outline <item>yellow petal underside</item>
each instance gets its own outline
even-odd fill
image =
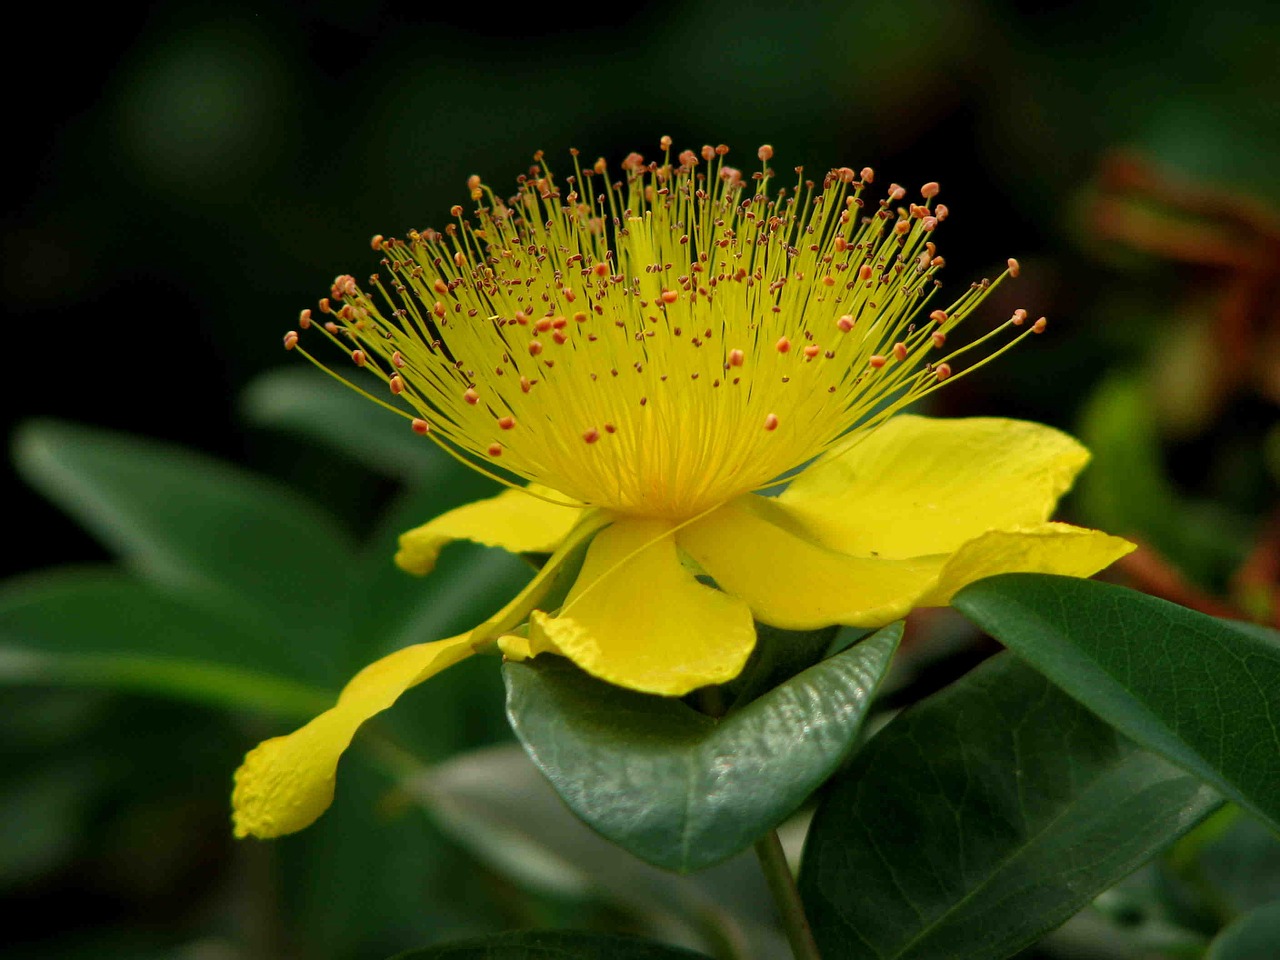
[[[724,590],[745,600],[758,620],[787,629],[812,629],[833,624],[867,627],[881,626],[903,616],[913,607],[945,605],[959,588],[984,577],[1007,572],[1038,572],[1087,577],[1134,549],[1127,541],[1098,532],[1056,523],[984,533],[961,545],[955,553],[911,558],[859,557],[838,553],[812,541],[784,504],[747,494],[677,534],[680,545],[699,562]]]
[[[271,838],[303,829],[320,816],[332,803],[337,763],[362,722],[391,706],[404,691],[469,656],[474,648],[469,634],[404,648],[364,668],[345,686],[336,705],[290,735],[267,740],[248,753],[236,776],[232,799],[235,834],[239,837],[252,836]]]
[[[232,800],[235,835],[268,838],[298,831],[314,822],[332,803],[337,764],[359,727],[368,719],[391,706],[405,691],[458,662],[524,620],[532,609],[558,590],[565,590],[565,576],[574,573],[570,558],[609,520],[601,511],[573,511],[578,523],[538,574],[507,606],[472,631],[449,639],[415,645],[397,651],[365,667],[344,688],[336,705],[289,735],[267,740],[248,753],[236,775]]]
[[[742,601],[699,583],[680,562],[669,522],[657,520],[622,518],[596,536],[589,549],[582,571],[559,616],[533,613],[529,627],[533,648],[550,643],[586,671],[608,682],[647,693],[678,696],[705,685],[727,682],[740,672],[756,642],[750,610]]]
[[[677,533],[679,543],[725,591],[745,601],[757,619],[783,629],[807,630],[835,624],[872,627],[884,625],[904,615],[942,569],[945,556],[899,560],[849,556],[827,548],[809,539],[781,505],[766,498],[746,494]]]
[[[991,531],[966,543],[948,559],[936,583],[920,601],[920,606],[941,606],[949,603],[954,593],[970,583],[996,574],[1013,572],[1054,574],[1078,577],[1091,576],[1136,549],[1133,543],[1098,531],[1055,522],[1007,530]]]
[[[518,489],[511,489],[491,498],[463,505],[401,535],[395,561],[404,570],[419,575],[431,573],[442,548],[454,540],[469,540],[488,546],[501,548],[514,552],[552,553],[582,516],[582,509],[551,503]],[[549,488],[530,483],[528,490],[562,501],[568,498]]]
[[[779,499],[801,520],[814,539],[835,550],[853,555],[903,558],[952,553],[964,543],[988,531],[1044,523],[1090,457],[1086,449],[1070,436],[1040,424],[1000,418],[936,419],[900,414],[867,433],[854,435],[848,446],[823,458],[799,475]]]

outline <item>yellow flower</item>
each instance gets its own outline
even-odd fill
[[[247,755],[233,794],[236,834],[270,837],[304,828],[330,805],[337,762],[359,726],[410,688],[494,641],[513,659],[554,651],[610,683],[654,694],[677,695],[736,677],[755,645],[754,620],[789,629],[884,625],[918,606],[944,605],[965,583],[1008,570],[1089,576],[1132,549],[1119,538],[1047,520],[1089,455],[1070,437],[1041,425],[993,418],[944,421],[894,413],[985,362],[1044,325],[1018,309],[1007,322],[966,346],[948,347],[954,328],[1019,265],[971,287],[945,309],[930,309],[943,261],[929,237],[948,213],[931,182],[913,204],[897,184],[878,203],[863,199],[873,171],[844,168],[776,190],[768,146],[761,148],[762,171],[749,178],[726,165],[724,146],[672,157],[665,137],[661,163],[630,155],[616,183],[601,160],[558,183],[541,160],[507,201],[472,177],[473,219],[456,206],[448,229],[411,231],[405,241],[375,237],[384,270],[364,284],[339,276],[316,321],[303,310],[300,328],[317,328],[407,406],[370,398],[411,420],[412,430],[512,489],[453,511],[403,535],[396,561],[409,572],[428,574],[442,546],[458,538],[552,557],[526,589],[491,620],[465,635],[402,649],[357,674],[333,708],[289,736],[268,740]],[[284,343],[313,359],[292,330]],[[776,498],[759,494],[791,476]]]

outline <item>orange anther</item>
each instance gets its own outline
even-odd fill
[[[1016,279],[1020,273],[1020,263],[1014,258],[1009,258],[1007,262],[1008,270],[1009,274]]]
[[[292,350],[298,342],[299,338],[298,332],[290,331],[284,335],[283,342],[284,348],[287,350]]]
[[[872,368],[878,369],[883,367],[887,361],[885,357],[881,355],[872,355],[869,359],[869,363]]]
[[[463,209],[460,205],[456,205],[456,204],[451,207],[450,212],[453,217],[459,217],[463,214]]]
[[[545,332],[551,328],[551,317],[542,317],[534,325],[536,330],[540,332]]]
[[[934,375],[939,382],[944,381],[952,375],[952,370],[949,364],[945,363],[939,363],[934,369]]]
[[[593,268],[594,274],[599,278],[603,278],[609,276],[609,268],[607,264],[603,262],[598,262]]]
[[[902,362],[906,360],[908,355],[908,350],[905,343],[899,342],[894,344],[892,351],[894,357],[897,361]]]
[[[561,330],[566,326],[568,322],[566,318],[562,316],[557,316],[551,322],[551,327],[556,330]]]
[[[447,310],[446,306],[440,301],[436,301],[433,306],[432,311],[437,318],[442,318],[446,316]]]
[[[402,393],[404,389],[404,380],[398,375],[392,375],[388,382],[390,391],[397,396]]]
[[[771,431],[776,430],[779,420],[776,414],[770,413],[765,418],[763,426],[766,431]]]
[[[530,391],[532,384],[526,377],[522,376],[520,379],[520,385],[522,392],[527,394]]]
[[[844,315],[836,320],[837,327],[843,332],[849,332],[854,327],[854,318],[850,315]]]
[[[522,311],[516,311],[514,317],[517,323],[521,325],[527,325],[530,319],[529,315]]]
[[[848,248],[848,241],[842,236],[837,236],[833,243],[834,250],[838,253],[843,252]]]
[[[774,151],[772,146],[768,144],[764,144],[759,147],[757,152],[758,158],[762,161],[767,161],[773,157]]]
[[[669,304],[676,302],[678,300],[679,296],[678,292],[674,290],[664,290],[661,294],[661,298],[664,303]]]
[[[487,449],[488,456],[497,457],[501,455],[503,451],[502,445],[498,443],[492,443]]]
[[[311,309],[307,308],[300,311],[299,318],[299,327],[304,330],[308,329],[311,325],[312,321]]]
[[[1047,326],[1047,318],[1042,316],[1043,317],[1038,318],[1032,326],[1032,332],[1038,334],[1043,332]]]
[[[946,335],[940,331],[935,331],[931,336],[932,345],[936,348],[940,349],[945,345],[946,339]]]
[[[1011,323],[1016,326],[1021,326],[1026,320],[1028,315],[1026,309],[1018,308],[1013,313],[1010,319]]]
[[[811,344],[804,347],[804,354],[807,359],[811,360],[818,356],[821,352],[821,347]]]
[[[463,397],[466,402],[471,405],[477,405],[479,400],[479,395],[474,388],[468,388],[464,393]]]
[[[351,356],[352,361],[358,366],[364,366],[366,362],[367,358],[365,354],[362,350],[357,349],[352,351]]]
[[[339,328],[337,324],[331,321],[324,323],[324,329],[331,334],[336,334],[339,332]]]
[[[330,302],[328,298],[321,298],[318,303],[319,308],[321,312],[326,314],[331,312]]]
[[[411,427],[414,432],[420,435],[426,435],[431,431],[428,422],[422,419],[416,418],[411,421]]]
[[[822,278],[822,282],[825,286],[829,287],[834,286],[836,281],[832,276],[828,275]]]
[[[599,431],[592,427],[583,434],[583,438],[586,443],[591,444],[597,442],[600,436]]]
[[[926,199],[930,199],[938,195],[940,191],[940,185],[936,182],[931,181],[923,185],[920,191],[922,196]]]
[[[574,313],[573,318],[576,322],[580,323],[584,323],[588,320],[588,315],[584,312],[579,311]]]
[[[508,415],[500,418],[497,422],[500,428],[504,430],[509,430],[514,428],[516,424],[516,419],[512,416]]]
[[[393,365],[398,368],[402,368],[406,365],[401,352],[397,351],[392,354],[391,360]]]
[[[562,345],[567,341],[568,337],[562,330],[555,330],[551,336],[555,343]]]
[[[383,235],[378,235],[374,235],[371,239],[371,248],[375,251],[381,251],[384,239]]]
[[[433,290],[440,295],[446,295],[449,291],[448,285],[442,278],[437,278],[433,283]]]
[[[775,349],[780,353],[784,354],[790,351],[791,343],[787,337],[783,336],[775,343]]]
[[[868,264],[863,264],[859,269],[858,278],[863,281],[868,280],[872,277],[873,272],[872,267]]]
[[[863,167],[859,175],[863,182],[868,184],[874,182],[874,170],[869,167]]]
[[[616,432],[616,426],[612,423],[605,423],[605,429],[607,433],[612,434]]]
[[[944,311],[939,309],[931,312],[928,319],[940,324],[944,323],[949,319],[948,314]]]
[[[531,356],[537,356],[543,352],[543,346],[541,342],[537,340],[532,340],[528,346],[528,350]]]
[[[730,366],[738,367],[743,365],[745,361],[745,353],[740,349],[734,349],[730,351],[728,358],[728,362]]]

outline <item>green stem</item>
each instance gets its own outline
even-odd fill
[[[781,918],[795,960],[821,960],[792,874],[776,831],[771,831],[755,843],[755,850]]]

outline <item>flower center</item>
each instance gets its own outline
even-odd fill
[[[1018,274],[1016,260],[994,281],[977,282],[948,307],[927,312],[943,262],[929,236],[947,215],[932,183],[921,188],[922,202],[901,206],[906,191],[895,183],[874,206],[863,200],[873,170],[833,169],[818,182],[803,179],[773,192],[772,148],[760,148],[763,169],[749,180],[724,163],[725,147],[682,152],[672,163],[669,138],[663,138],[663,162],[646,164],[636,153],[623,162],[623,177],[611,182],[603,159],[584,171],[574,150],[574,173],[561,189],[541,159],[506,201],[472,176],[473,218],[454,206],[455,223],[443,230],[410,231],[407,240],[374,237],[385,270],[362,287],[351,276],[338,277],[319,310],[330,317],[318,327],[394,395],[390,408],[412,420],[413,427],[477,469],[510,484],[513,477],[544,484],[575,500],[632,515],[684,520],[742,493],[760,488],[942,385],[959,356],[1028,317],[1023,310],[976,342],[948,352],[948,335],[1007,276]],[[1014,339],[965,368],[965,374],[1009,347]],[[312,312],[302,311],[300,328],[312,327]],[[297,347],[300,334],[290,331],[284,345]],[[1042,331],[1043,317],[1025,332]]]

